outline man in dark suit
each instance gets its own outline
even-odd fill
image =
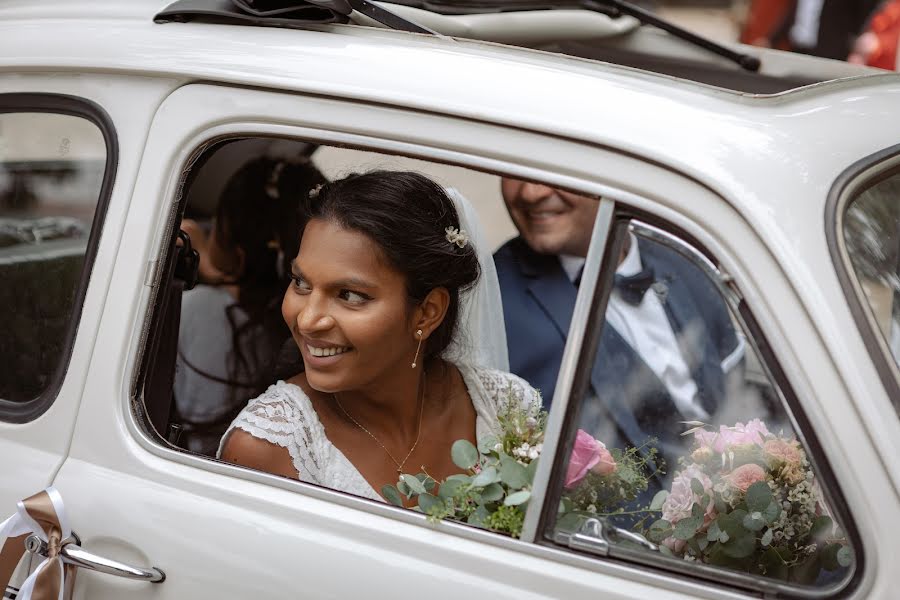
[[[669,463],[683,454],[686,446],[679,421],[711,421],[728,391],[727,374],[739,374],[744,345],[735,331],[723,299],[707,276],[692,262],[664,245],[629,234],[616,272],[617,285],[611,296],[592,374],[590,397],[582,401],[580,423],[602,441],[614,445],[641,445],[650,437],[658,438],[657,445]],[[520,235],[506,243],[494,255],[501,287],[511,370],[541,390],[546,407],[551,401],[575,301],[580,274],[588,248],[598,201],[534,183],[503,179],[502,190],[507,207]]]

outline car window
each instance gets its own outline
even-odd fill
[[[0,322],[0,400],[16,403],[26,403],[49,393],[65,369],[80,311],[81,293],[89,268],[85,259],[100,197],[108,155],[104,133],[92,120],[76,115],[26,111],[0,113],[0,282],[0,310],[9,317]]]
[[[582,551],[614,555],[753,588],[783,583],[830,590],[848,578],[853,566],[853,551],[831,500],[835,491],[826,486],[813,452],[794,423],[785,393],[756,349],[764,343],[734,310],[741,301],[726,290],[711,262],[685,242],[654,227],[635,221],[619,225],[608,272],[598,285],[610,290],[594,352],[582,360],[587,380],[568,405],[572,414],[551,502],[559,501],[559,510],[544,533],[552,541]]]
[[[841,233],[845,243],[845,247],[865,303],[870,309],[875,332],[883,341],[882,347],[888,360],[900,367],[900,175],[895,173],[884,178],[855,195],[848,203]]]

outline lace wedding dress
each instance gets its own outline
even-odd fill
[[[377,500],[384,501],[342,452],[330,442],[308,396],[296,385],[279,381],[258,397],[252,400],[229,427],[220,443],[219,456],[232,429],[238,428],[255,437],[287,449],[302,481]],[[529,410],[539,410],[541,402],[538,392],[519,377],[498,370],[457,365],[476,412],[476,439],[500,434],[497,413],[511,400]]]

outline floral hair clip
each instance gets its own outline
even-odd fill
[[[451,226],[445,229],[446,237],[447,241],[452,244],[456,244],[460,249],[466,246],[469,240],[468,236],[464,230],[458,229]]]
[[[324,186],[324,184],[318,184],[309,190],[308,195],[309,199],[317,199],[321,190]]]

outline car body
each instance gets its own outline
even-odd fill
[[[433,524],[421,515],[183,452],[160,441],[144,417],[142,378],[174,231],[184,173],[204,146],[228,136],[300,138],[535,180],[611,200],[653,225],[672,228],[706,250],[728,283],[738,288],[792,392],[793,415],[852,523],[858,568],[837,594],[855,598],[893,598],[899,581],[894,561],[900,550],[900,429],[897,366],[886,357],[841,244],[839,208],[855,186],[890,168],[900,137],[900,76],[768,51],[774,65],[809,65],[822,81],[772,94],[738,92],[643,70],[502,44],[339,24],[276,28],[202,23],[153,23],[166,2],[144,0],[126,3],[7,2],[0,9],[0,99],[3,112],[58,113],[89,118],[103,135],[106,163],[99,204],[62,363],[45,392],[32,402],[3,402],[0,423],[0,513],[14,511],[15,502],[51,484],[59,490],[84,549],[126,563],[158,566],[167,576],[155,585],[84,571],[76,582],[76,598],[350,597],[399,595],[589,598],[745,598],[761,593],[709,575],[677,573],[613,556],[603,558],[565,548],[537,534],[515,541],[454,523]],[[574,318],[551,417],[559,433],[588,321]],[[583,284],[576,315],[587,314],[594,290]],[[588,260],[596,282],[601,259]],[[767,594],[802,595],[791,587]]]

